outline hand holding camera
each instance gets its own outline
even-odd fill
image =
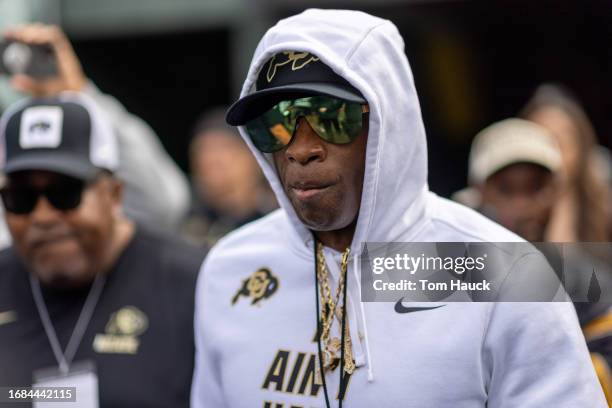
[[[86,79],[79,61],[67,37],[59,27],[50,25],[38,24],[30,24],[5,30],[3,39],[0,43],[0,74],[11,75],[11,85],[19,91],[38,97],[52,96],[66,90],[79,91],[86,85]]]

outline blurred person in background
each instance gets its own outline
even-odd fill
[[[610,240],[612,207],[610,188],[606,183],[609,179],[609,155],[606,159],[605,149],[597,145],[597,138],[593,127],[584,110],[568,91],[557,85],[547,84],[540,86],[522,111],[521,116],[547,128],[557,141],[561,149],[562,162],[559,193],[546,233],[547,240],[554,242],[598,242]]]
[[[86,77],[79,61],[67,37],[58,27],[40,24],[32,24],[9,29],[4,34],[4,38],[34,45],[49,45],[54,54],[58,72],[57,76],[49,78],[35,78],[22,74],[14,75],[11,79],[11,86],[27,95],[37,97],[53,96],[63,91],[71,91],[82,92],[92,98],[110,120],[118,139],[121,160],[117,175],[125,183],[124,200],[124,210],[130,218],[149,228],[164,231],[178,232],[181,222],[189,208],[189,185],[186,177],[167,153],[153,130],[141,119],[131,114],[113,97],[101,93],[91,80]]]
[[[520,119],[507,119],[487,127],[476,136],[472,144],[469,161],[469,179],[478,199],[476,209],[531,242],[545,242],[549,228],[563,184],[563,156],[559,144],[547,129],[532,122]],[[589,348],[594,365],[608,401],[612,402],[612,378],[609,374],[612,361],[612,315],[608,302],[586,302],[595,268],[597,285],[607,301],[612,294],[612,277],[609,266],[575,246],[564,248],[547,245],[537,245],[560,276],[568,293],[575,300],[574,304]]]
[[[190,241],[198,245],[212,246],[216,241],[229,232],[249,222],[259,218],[275,208],[276,204],[272,193],[255,159],[235,128],[225,123],[225,109],[219,108],[205,113],[196,124],[193,138],[190,145],[190,161],[193,195],[193,201],[191,210],[183,225],[184,236]]]
[[[54,97],[28,99],[9,107],[0,120],[0,169],[7,175],[0,192],[6,211],[6,219],[14,244],[0,253],[0,386],[27,387],[33,384],[44,386],[61,384],[77,387],[79,407],[187,407],[194,356],[193,321],[195,282],[204,252],[136,224],[122,212],[123,184],[115,175],[120,159],[118,142],[107,118],[88,96],[72,92],[63,92]]]
[[[474,139],[470,152],[468,177],[471,186],[475,187],[477,200],[471,205],[486,215],[530,242],[544,241],[554,206],[559,194],[559,171],[561,167],[561,156],[557,143],[544,128],[526,120],[516,119],[507,119],[485,128]]]

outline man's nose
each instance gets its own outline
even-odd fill
[[[327,150],[324,142],[316,133],[304,117],[299,117],[296,128],[292,139],[285,151],[285,155],[290,162],[295,162],[304,165],[316,161],[322,161],[326,159]]]
[[[518,194],[508,198],[506,204],[503,209],[500,213],[502,214],[504,219],[509,223],[513,225],[522,222],[526,219],[531,218],[533,210],[534,202],[523,195],[518,195]]]
[[[62,212],[58,210],[48,201],[46,197],[41,195],[39,196],[36,204],[30,215],[31,222],[39,225],[52,224],[56,222],[61,218]]]
[[[531,212],[536,202],[528,195],[523,193],[524,194],[517,194],[511,199],[512,204],[512,208],[517,212],[517,216],[524,216]]]

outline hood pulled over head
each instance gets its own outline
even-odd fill
[[[377,242],[404,240],[415,230],[424,213],[424,199],[427,188],[427,150],[425,133],[419,104],[411,70],[404,51],[404,43],[396,27],[389,21],[356,11],[309,9],[300,14],[280,21],[266,32],[256,49],[241,94],[241,98],[254,93],[257,87],[256,83],[261,69],[275,54],[288,51],[312,53],[359,92],[369,105],[369,127],[362,199],[354,238],[351,250],[354,254],[359,252],[361,244],[366,241]],[[260,153],[251,142],[243,125],[239,130],[255,155],[274,191],[280,204],[287,213],[296,231],[306,245],[313,237],[300,221],[283,189],[270,154]]]

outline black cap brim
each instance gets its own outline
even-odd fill
[[[282,100],[291,99],[316,95],[323,95],[333,97],[351,102],[362,103],[368,103],[365,99],[354,91],[329,83],[303,83],[301,84],[293,84],[266,89],[261,90],[245,96],[234,103],[228,110],[226,116],[226,122],[231,125],[236,126],[240,126],[244,125],[249,121],[259,116],[276,104]]]
[[[101,169],[86,161],[79,157],[68,154],[59,154],[55,151],[52,155],[44,152],[32,152],[31,154],[23,155],[10,161],[4,168],[4,173],[8,175],[12,173],[23,171],[49,171],[76,178],[82,180],[90,180],[94,179]]]

